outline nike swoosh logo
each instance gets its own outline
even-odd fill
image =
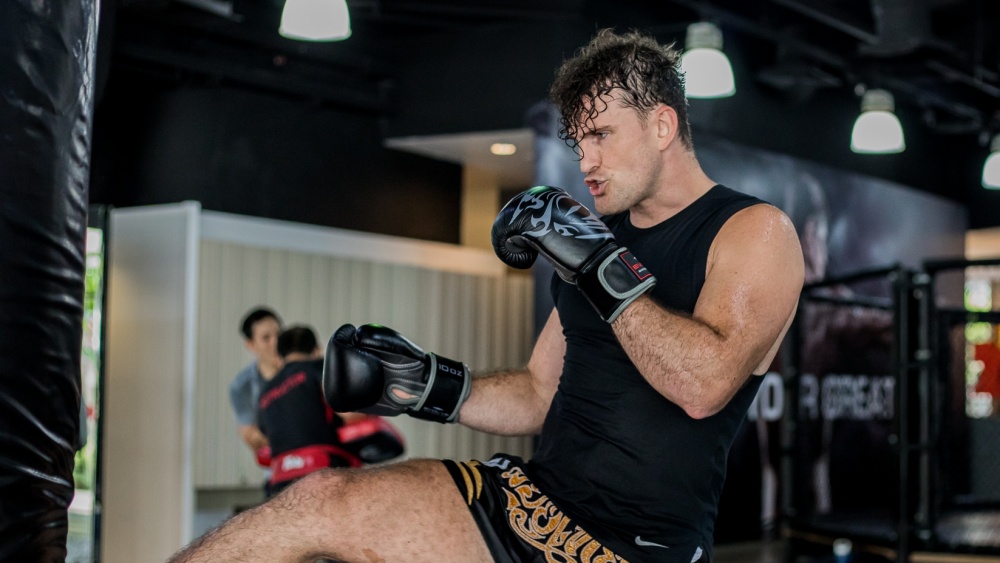
[[[641,539],[641,537],[637,535],[634,541],[636,545],[643,547],[657,547],[669,549],[669,546],[664,545],[652,542],[645,541]]]

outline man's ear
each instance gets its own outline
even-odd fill
[[[248,351],[253,352],[254,352],[253,347],[253,341],[250,339],[244,339],[244,345]]]
[[[661,104],[654,109],[653,116],[657,134],[658,146],[661,150],[667,148],[673,141],[676,137],[678,132],[678,117],[676,111],[671,107],[665,104]]]

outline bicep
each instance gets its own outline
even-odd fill
[[[232,406],[236,408],[243,402],[245,401],[244,397],[246,394],[239,375],[237,375],[230,383],[228,390],[229,399]]]
[[[246,426],[256,424],[257,420],[257,406],[252,400],[249,391],[231,396],[231,406],[238,424]]]
[[[788,218],[778,209],[768,205],[749,207],[733,216],[720,231],[714,242],[704,285],[694,311],[694,316],[714,329],[725,342],[725,350],[737,360],[741,370],[752,371],[772,353],[786,330],[797,305],[803,282],[804,269],[802,253],[797,234]]]
[[[233,409],[238,412],[244,412],[249,409],[254,411],[257,407],[253,404],[252,395],[252,387],[250,379],[246,375],[246,371],[240,371],[229,384],[229,398]]]
[[[566,346],[561,323],[557,311],[553,309],[535,344],[527,366],[534,387],[538,394],[549,399],[554,395],[561,376]]]

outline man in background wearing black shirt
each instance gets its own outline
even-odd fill
[[[259,419],[261,429],[268,439],[272,451],[271,477],[265,488],[268,497],[273,496],[299,478],[325,467],[361,466],[360,460],[346,451],[339,440],[337,431],[349,418],[365,416],[348,413],[342,415],[334,412],[325,402],[322,391],[323,353],[311,328],[299,325],[288,328],[279,335],[277,343],[278,354],[284,359],[284,367],[261,388],[259,403]]]

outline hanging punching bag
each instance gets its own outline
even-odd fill
[[[74,494],[73,461],[78,438],[80,370],[83,314],[85,238],[87,219],[94,58],[97,23],[96,0],[3,0],[0,4],[0,562],[63,562],[66,558],[67,510]]]

